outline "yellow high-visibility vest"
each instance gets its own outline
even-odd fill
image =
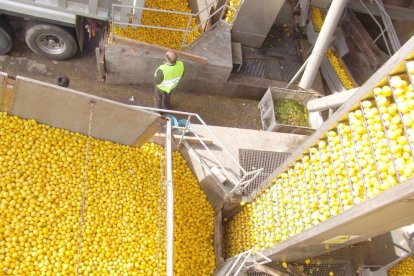
[[[163,64],[158,67],[155,73],[155,77],[159,69],[163,72],[164,79],[161,83],[157,85],[157,88],[166,93],[171,93],[172,90],[177,87],[178,84],[180,80],[184,73],[184,63],[181,61],[175,61],[177,62],[173,65]]]

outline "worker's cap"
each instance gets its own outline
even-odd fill
[[[167,51],[165,55],[167,62],[173,64],[176,62],[177,58],[176,54],[174,53],[176,52],[171,51]]]

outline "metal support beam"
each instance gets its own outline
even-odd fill
[[[167,119],[166,131],[165,148],[166,170],[166,208],[167,206],[166,215],[166,227],[167,231],[166,236],[167,250],[166,255],[167,259],[166,270],[166,276],[174,276],[174,195],[173,191],[172,168],[172,154],[171,135],[172,131],[171,120]]]
[[[308,60],[309,60],[300,82],[298,86],[306,90],[311,88],[326,51],[330,44],[331,38],[335,31],[348,0],[337,0],[332,2],[327,14],[326,18],[319,34],[313,50]]]
[[[321,111],[328,109],[334,109],[338,108],[346,102],[354,93],[358,88],[354,88],[354,89],[349,90],[327,96],[320,98],[312,100],[307,103],[307,107],[310,112],[314,112]]]

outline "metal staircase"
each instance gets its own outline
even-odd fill
[[[271,259],[256,251],[252,249],[241,253],[231,258],[227,259],[226,263],[223,265],[219,272],[217,272],[216,276],[236,276],[240,275],[250,269],[253,269],[271,261]]]
[[[198,114],[185,112],[145,107],[135,107],[138,109],[145,109],[150,111],[161,112],[165,114],[173,114],[187,117],[186,124],[183,126],[173,126],[180,134],[180,138],[177,144],[177,149],[184,145],[188,152],[202,166],[204,170],[208,171],[219,185],[223,184],[227,182],[232,186],[231,190],[225,194],[224,199],[231,198],[236,195],[243,195],[244,192],[249,186],[260,174],[263,170],[263,168],[256,169],[252,171],[247,171],[240,165],[238,161],[208,126]],[[186,141],[185,136],[189,130],[192,123],[192,119],[196,120],[196,122],[203,126],[203,128],[214,141],[214,145],[219,147],[221,151],[225,153],[226,158],[232,163],[233,167],[240,171],[240,175],[234,173],[224,166],[222,162],[217,157],[212,150],[203,140],[196,131],[191,131],[192,134],[197,141],[199,145],[201,145],[200,149],[206,153],[201,154],[200,150],[196,148]]]

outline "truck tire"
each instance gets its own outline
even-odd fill
[[[0,16],[0,55],[6,54],[12,49],[14,33],[12,28],[8,22],[4,17]]]
[[[57,60],[61,60],[68,59],[72,57],[76,54],[78,48],[76,40],[73,34],[68,30],[66,28],[48,24],[41,23],[33,26],[28,29],[25,34],[25,40],[30,49],[34,52],[40,56],[50,59]]]

